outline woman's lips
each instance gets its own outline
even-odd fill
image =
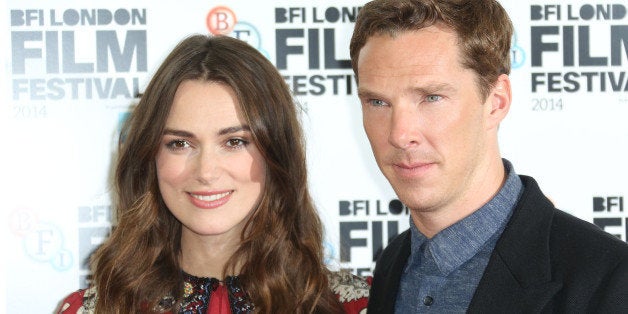
[[[234,191],[230,190],[231,191],[213,192],[189,192],[188,194],[191,201],[195,206],[200,208],[207,209],[211,209],[219,207],[223,205],[229,201],[231,196]]]

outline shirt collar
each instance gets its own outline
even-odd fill
[[[503,162],[507,176],[503,185],[496,195],[487,203],[470,215],[443,230],[429,240],[422,234],[410,218],[411,234],[411,259],[415,261],[417,257],[424,258],[433,258],[435,263],[443,274],[447,275],[475,256],[492,235],[503,230],[517,202],[523,187],[521,180],[515,172],[509,160],[503,159]]]

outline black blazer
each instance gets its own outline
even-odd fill
[[[468,313],[628,313],[628,244],[603,231],[596,226],[556,209],[550,201],[543,195],[534,179],[526,176],[520,176],[524,186],[524,190],[511,218],[497,243],[469,306]],[[409,230],[396,237],[386,248],[378,260],[375,268],[368,307],[368,314],[394,313],[394,305],[403,269],[410,254],[410,234]]]

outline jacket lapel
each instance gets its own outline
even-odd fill
[[[401,277],[410,253],[410,232],[407,230],[396,238],[386,249],[377,262],[369,299],[368,304],[368,314],[381,313],[394,313],[394,307]]]
[[[533,286],[523,286],[521,282],[516,279],[506,263],[497,255],[493,255],[489,265],[477,289],[468,309],[468,313],[541,313],[545,307],[562,286],[561,282],[546,281]]]
[[[490,312],[541,312],[563,285],[558,278],[552,278],[550,261],[549,238],[554,208],[550,201],[542,194],[535,181],[531,177],[521,176],[524,187],[524,191],[518,204],[506,228],[496,245],[483,276],[479,284],[469,307],[469,313]]]

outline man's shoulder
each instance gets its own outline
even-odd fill
[[[558,208],[543,194],[535,180],[531,177],[524,176],[520,176],[524,183],[526,200],[519,200],[526,203],[523,207],[527,209],[528,213],[523,216],[525,223],[530,219],[549,220],[552,222],[548,226],[550,229],[550,240],[556,242],[571,246],[575,249],[600,249],[604,250],[610,248],[616,249],[620,252],[628,252],[628,244],[613,236],[592,223],[584,220]]]
[[[571,252],[579,255],[583,254],[597,256],[601,259],[618,258],[628,258],[628,243],[625,242],[587,221],[581,219],[559,209],[555,209],[552,225],[553,232],[551,239],[553,239],[555,249],[565,252]]]
[[[528,193],[522,213],[518,220],[516,229],[520,237],[525,230],[525,237],[531,239],[541,239],[542,237],[529,237],[531,232],[547,233],[547,243],[553,265],[568,268],[574,271],[578,268],[588,269],[587,272],[596,269],[602,271],[608,268],[613,268],[622,260],[625,264],[628,260],[628,244],[616,237],[606,232],[591,222],[586,221],[558,208],[543,195],[533,178],[521,176]]]
[[[609,272],[628,267],[628,244],[613,236],[591,223],[557,208],[554,203],[545,196],[534,179],[530,177],[520,176],[524,189],[512,215],[495,248],[499,253],[499,257],[507,264],[509,269],[516,269],[521,272],[518,276],[526,276],[531,267],[537,267],[537,271],[543,272],[544,267],[549,267],[554,274],[564,276],[583,283],[590,278],[605,278]]]

